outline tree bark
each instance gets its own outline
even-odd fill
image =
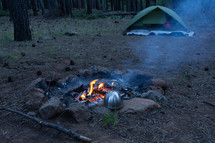
[[[124,0],[122,0],[121,9],[123,12],[124,10]]]
[[[92,0],[87,0],[87,12],[88,14],[92,14]]]
[[[81,8],[84,9],[85,9],[85,1],[83,0],[81,0]]]
[[[132,0],[131,5],[132,11],[136,12],[137,10],[137,0]]]
[[[2,9],[5,11],[8,9],[7,2],[6,0],[2,0],[1,3],[2,1]]]
[[[72,17],[72,4],[71,0],[65,0],[66,12],[66,13]]]
[[[33,15],[36,16],[38,15],[37,11],[36,4],[35,0],[31,0],[31,6],[33,11]]]
[[[64,2],[63,0],[57,0],[58,4],[58,13],[60,16],[64,16],[65,15]]]
[[[55,0],[48,0],[49,16],[54,17],[56,17],[56,9]]]
[[[140,10],[143,10],[143,0],[140,0]]]
[[[44,4],[44,8],[46,9],[50,9],[49,8],[48,0],[43,0]]]
[[[26,1],[24,0],[17,0],[12,2],[11,3],[12,12],[12,16],[14,27],[14,40],[17,41],[21,41],[32,40],[31,33],[29,26],[29,21],[28,17]],[[9,0],[11,1],[13,0]]]
[[[39,8],[42,10],[42,15],[46,14],[45,13],[44,6],[42,2],[40,1],[42,0],[37,0]]]
[[[127,12],[130,12],[131,10],[131,0],[126,0],[127,10]]]
[[[120,9],[120,0],[114,0],[114,9],[115,11],[119,11]]]
[[[73,9],[74,8],[78,8],[78,4],[77,0],[72,0]]]

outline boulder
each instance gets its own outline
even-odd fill
[[[118,111],[121,113],[141,113],[146,111],[150,109],[159,108],[161,108],[161,106],[157,103],[152,100],[148,99],[138,98],[134,98],[129,100],[124,100],[123,103],[124,106]]]
[[[65,35],[69,36],[73,36],[79,34],[76,32],[71,30],[66,32],[65,31]]]
[[[29,92],[29,94],[27,96],[28,100],[25,104],[27,108],[27,109],[32,110],[36,110],[40,108],[42,104],[44,104],[47,100],[47,99],[44,94],[46,93],[41,89],[37,88],[32,88]]]
[[[59,98],[55,97],[50,98],[45,104],[44,104],[40,107],[39,112],[42,118],[45,119],[50,119],[55,117],[63,113],[64,112],[64,108]]]
[[[150,99],[157,102],[164,101],[166,101],[167,100],[165,96],[159,92],[154,90],[148,90],[148,91],[142,94],[141,97],[144,98]]]
[[[152,86],[152,85],[148,87],[147,86],[146,91],[153,90],[158,92],[162,94],[164,94],[164,91],[161,87],[157,86]]]
[[[81,78],[86,79],[99,78],[97,79],[104,78],[110,78],[111,76],[111,72],[106,68],[98,66],[93,66],[89,68],[88,69],[82,70],[79,71],[77,76]]]
[[[91,119],[92,116],[86,106],[82,104],[78,103],[71,103],[67,109],[66,107],[66,111],[65,114],[72,117],[75,121],[79,123],[81,122],[88,121],[90,119]]]
[[[111,110],[101,105],[95,105],[88,108],[92,111],[92,112],[97,114],[104,115],[111,113]]]
[[[53,40],[54,38],[50,36],[45,36],[44,35],[43,40]]]
[[[53,85],[57,84],[57,81],[60,80],[60,75],[57,73],[54,72],[49,74],[45,77],[45,80],[48,86],[49,85]]]
[[[31,89],[36,88],[40,88],[38,86],[43,79],[44,78],[39,78],[31,82],[25,90],[25,93],[28,94],[29,93]]]
[[[151,80],[152,84],[152,85],[161,87],[164,91],[167,87],[167,84],[164,80],[160,79],[153,79]]]
[[[27,115],[32,116],[36,116],[36,113],[31,111],[32,112],[28,112]]]

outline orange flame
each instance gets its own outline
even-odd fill
[[[86,92],[84,92],[81,96],[80,98],[83,100],[86,98]]]
[[[112,87],[114,84],[114,82],[112,82]]]
[[[98,90],[100,90],[104,87],[104,83],[100,83],[98,86]]]
[[[92,94],[93,90],[93,88],[94,84],[100,79],[96,79],[90,82],[90,90],[88,94],[87,93],[88,96]]]

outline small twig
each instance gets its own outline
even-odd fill
[[[66,134],[71,137],[77,140],[83,141],[86,142],[90,142],[93,140],[87,137],[83,136],[71,131],[72,130],[67,129],[60,125],[56,124],[43,121],[42,121],[39,119],[35,117],[31,116],[19,111],[11,109],[12,108],[8,108],[1,106],[0,105],[0,110],[3,110],[8,111],[14,113],[15,113],[29,119],[33,120],[33,121],[38,123],[43,126],[55,129]]]
[[[207,104],[213,107],[215,107],[215,104],[211,103],[207,101],[203,101],[203,103]]]

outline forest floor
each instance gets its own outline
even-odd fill
[[[124,36],[121,34],[131,18],[120,18],[120,17],[91,20],[87,20],[63,18],[49,20],[39,17],[30,19],[33,40],[26,42],[14,42],[12,36],[13,26],[8,17],[0,17],[0,105],[13,108],[28,113],[24,106],[26,99],[24,91],[29,84],[34,80],[40,77],[44,77],[53,72],[57,72],[63,78],[71,74],[76,74],[78,70],[88,68],[95,65],[121,71],[129,69],[142,71],[163,79],[168,83],[168,87],[165,92],[168,102],[160,109],[140,114],[125,114],[117,116],[119,121],[115,126],[105,126],[101,116],[95,117],[89,122],[75,124],[61,118],[51,120],[51,122],[58,123],[69,129],[88,137],[92,138],[95,143],[100,143],[149,142],[209,143],[215,142],[215,53],[215,26],[207,26],[194,21],[187,25],[197,34],[191,37],[155,36],[141,37],[143,36]],[[0,111],[0,143],[21,143],[26,142],[39,143],[76,142],[76,141],[52,129],[42,128],[35,123],[12,113]],[[78,36],[67,37],[63,34],[70,30],[78,32]],[[70,71],[64,70],[69,64],[71,59],[76,64],[70,67]],[[43,36],[50,36],[55,39],[50,40],[44,40]],[[41,71],[42,75],[37,76],[37,71]],[[12,77],[12,81],[8,81],[8,77]]]

